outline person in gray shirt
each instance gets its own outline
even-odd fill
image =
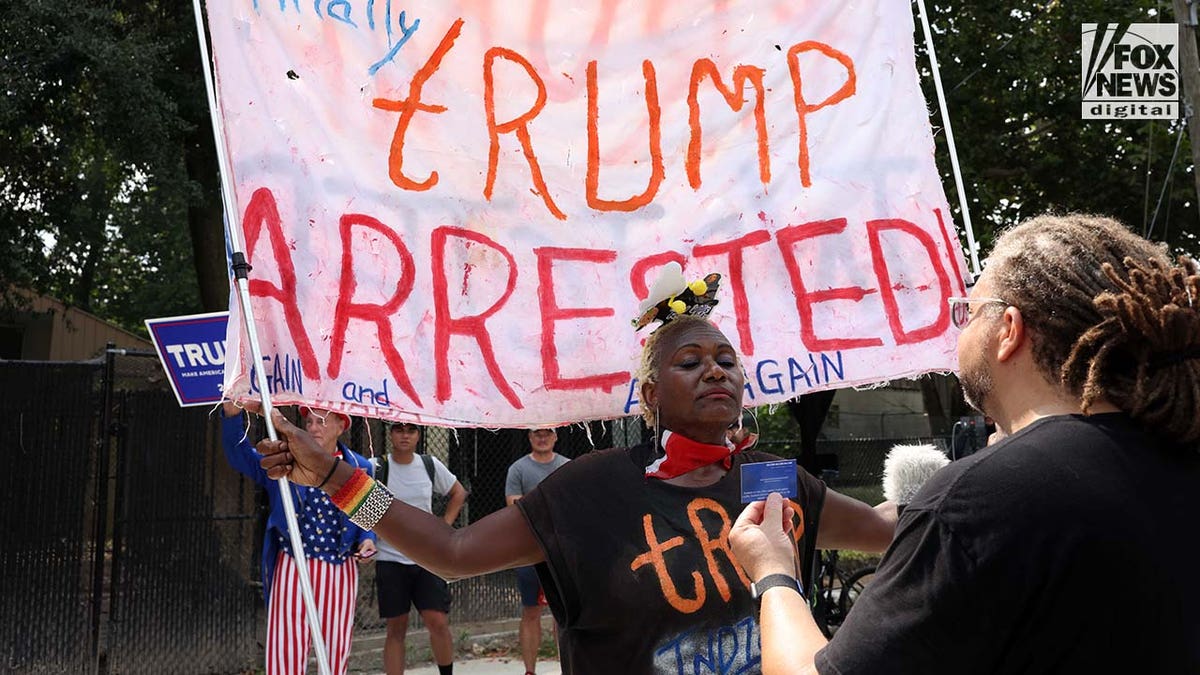
[[[544,478],[570,460],[554,452],[557,436],[555,428],[531,429],[528,434],[531,452],[512,463],[508,469],[505,488],[506,504],[510,506],[534,489]],[[519,643],[527,675],[535,673],[537,653],[541,635],[540,622],[543,608],[546,604],[534,566],[517,568],[518,588],[521,596],[522,612],[519,633]]]

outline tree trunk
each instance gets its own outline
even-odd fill
[[[948,435],[952,423],[949,419],[947,407],[943,402],[942,391],[946,388],[940,380],[944,377],[932,374],[926,374],[919,379],[923,402],[931,425],[931,432],[935,435]]]
[[[206,313],[228,309],[229,287],[229,271],[227,265],[220,193],[220,176],[210,129],[206,122],[202,126],[198,125],[187,139],[186,163],[188,176],[200,186],[201,199],[189,205],[188,217],[194,261],[201,302]]]
[[[820,476],[821,468],[837,468],[821,466],[817,456],[817,440],[826,417],[836,394],[836,389],[805,394],[788,402],[787,407],[791,415],[799,426],[801,451],[798,459],[800,464],[813,475]]]
[[[89,242],[88,251],[84,263],[81,267],[81,271],[73,290],[71,301],[74,306],[89,313],[93,311],[91,294],[95,286],[95,280],[100,259],[107,243],[103,240]]]
[[[200,299],[205,312],[228,310],[230,269],[227,264],[221,195],[221,178],[207,105],[198,103],[206,99],[203,86],[197,86],[194,93],[200,99],[187,107],[192,127],[184,139],[184,154],[187,176],[199,187],[200,199],[190,203],[188,209],[188,222]],[[198,46],[194,42],[190,45],[183,45],[181,57],[186,72],[201,73],[204,66]],[[179,20],[191,19],[191,9],[185,7],[179,10]]]

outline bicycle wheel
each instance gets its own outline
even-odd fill
[[[839,614],[843,620],[876,572],[876,568],[872,566],[864,568],[852,574],[844,580],[838,600]]]
[[[831,638],[840,619],[835,585],[838,579],[837,566],[838,555],[836,551],[819,551],[816,558],[818,566],[812,586],[809,590],[810,609],[814,620],[820,630],[827,638]]]

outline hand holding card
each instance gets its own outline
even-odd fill
[[[794,499],[797,495],[797,464],[795,459],[761,462],[741,464],[741,503],[763,500],[772,492],[778,493],[786,499]]]
[[[774,493],[765,500],[752,503],[740,514],[730,531],[730,542],[736,558],[752,581],[758,581],[770,575],[781,574],[796,577],[796,548],[790,525],[794,513],[786,501]]]

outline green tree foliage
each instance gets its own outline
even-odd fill
[[[1081,24],[1088,23],[1174,22],[1170,3],[1150,0],[1044,0],[1007,3],[927,0],[942,79],[975,229],[985,255],[998,229],[1046,211],[1080,211],[1110,215],[1154,239],[1169,242],[1178,252],[1200,253],[1197,200],[1186,131],[1181,122],[1082,120],[1081,115]],[[918,59],[938,144],[938,161],[957,221],[961,223],[949,157],[922,37],[918,25]],[[1182,137],[1182,145],[1171,170],[1173,150]],[[1168,190],[1154,216],[1165,183]]]
[[[210,133],[189,3],[124,2],[65,3],[36,0],[11,4],[0,27],[0,140],[4,149],[0,173],[0,287],[27,286],[137,330],[145,317],[194,312],[203,308],[194,255],[192,222],[212,197],[216,168],[189,165],[198,132]],[[216,257],[223,268],[220,221],[215,220]],[[224,307],[223,273],[210,293]],[[202,229],[213,230],[212,216]]]

